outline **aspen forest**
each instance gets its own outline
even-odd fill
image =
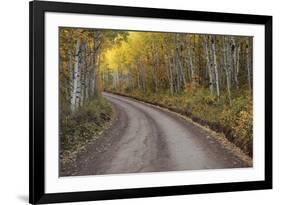
[[[106,129],[110,128],[116,115],[115,107],[104,97],[102,93],[111,93],[162,107],[185,116],[215,132],[220,133],[250,157],[252,157],[253,141],[253,38],[246,36],[237,36],[183,33],[145,32],[75,28],[60,27],[59,32],[59,107],[60,149],[60,170],[64,170],[66,166],[76,160],[77,153],[82,152],[87,144],[98,139]]]

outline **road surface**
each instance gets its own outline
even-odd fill
[[[116,118],[112,125],[103,135],[99,141],[87,147],[87,151],[79,156],[75,170],[72,170],[71,175],[85,175],[108,174],[127,173],[188,170],[211,169],[247,167],[247,164],[219,143],[205,130],[187,121],[175,114],[145,103],[140,102],[126,97],[107,93],[102,93],[113,105],[116,112]]]

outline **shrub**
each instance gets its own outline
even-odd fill
[[[60,171],[63,172],[65,165],[73,162],[76,158],[78,153],[83,150],[85,145],[90,141],[97,139],[103,130],[107,122],[111,120],[113,112],[111,104],[105,99],[101,97],[93,100],[86,105],[80,108],[74,113],[70,115],[64,116],[60,116],[60,163],[61,167]]]

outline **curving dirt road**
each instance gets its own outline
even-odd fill
[[[70,175],[84,175],[107,174],[145,172],[183,170],[214,169],[226,168],[247,167],[247,164],[219,143],[205,130],[181,118],[175,114],[145,103],[117,95],[106,93],[102,94],[110,101],[111,101],[116,111],[116,118],[113,124],[103,135],[99,141],[87,147],[87,151],[80,156],[78,160],[79,163]]]

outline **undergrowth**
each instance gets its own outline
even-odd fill
[[[74,164],[78,154],[79,153],[85,150],[85,146],[89,143],[97,139],[102,133],[109,122],[111,121],[113,112],[111,104],[105,99],[101,97],[93,100],[73,113],[66,116],[60,116],[60,127],[59,131],[60,137],[60,176],[66,171],[66,166]]]

